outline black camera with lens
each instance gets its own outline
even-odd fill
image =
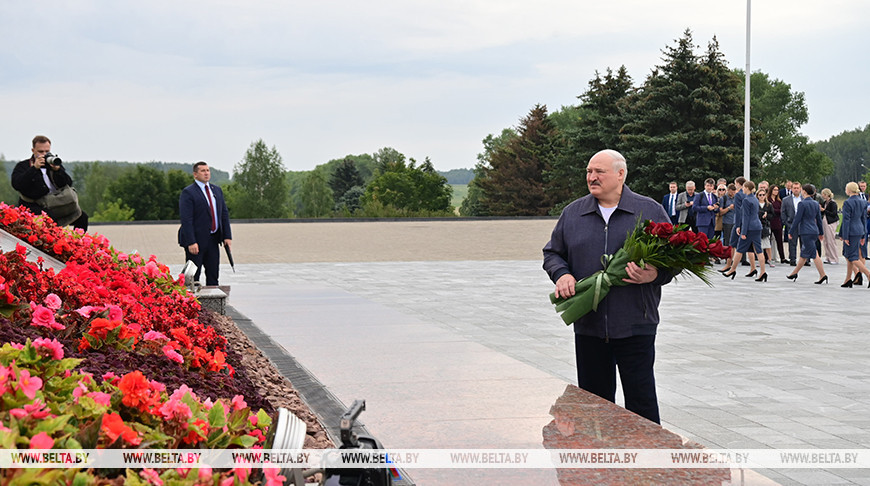
[[[49,165],[55,166],[59,166],[62,164],[62,160],[57,156],[49,152],[44,157],[45,163]]]

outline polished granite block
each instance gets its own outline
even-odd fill
[[[554,419],[543,430],[544,446],[549,449],[703,449],[701,445],[688,441],[652,422],[573,385],[567,385],[562,396],[557,399],[550,412]],[[590,468],[576,469],[561,468],[556,471],[561,485],[683,484],[720,484],[731,481],[731,472],[729,468],[715,469],[595,469]]]

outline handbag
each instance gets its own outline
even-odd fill
[[[62,188],[56,193],[49,193],[36,201],[55,222],[59,226],[65,226],[73,222],[81,216],[82,211],[79,205],[77,191],[71,186],[67,185]]]

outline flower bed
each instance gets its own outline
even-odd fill
[[[24,246],[0,254],[0,447],[17,449],[170,448],[222,448],[262,446],[271,421],[272,405],[261,396],[237,360],[229,359],[226,338],[204,323],[210,318],[184,287],[182,278],[176,280],[154,256],[127,255],[113,249],[104,237],[60,229],[48,218],[0,203],[0,228],[67,263],[60,273],[25,260]],[[165,480],[185,484],[249,484],[250,468],[217,472],[204,468],[194,472],[184,469],[122,471],[123,482],[162,484]],[[0,483],[98,483],[107,481],[103,474],[118,476],[118,471],[62,469],[11,469],[0,472]],[[278,484],[277,471],[266,471],[266,482]]]

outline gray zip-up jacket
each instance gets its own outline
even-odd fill
[[[564,209],[552,233],[551,240],[543,249],[544,259],[543,267],[554,283],[562,276],[570,272],[578,281],[603,268],[601,258],[603,254],[612,254],[622,247],[628,234],[634,230],[638,220],[651,220],[655,222],[671,222],[661,205],[650,198],[633,193],[627,186],[623,184],[623,191],[617,207],[607,225],[600,212],[597,199],[590,195],[577,199]],[[608,339],[617,339],[640,335],[654,335],[659,321],[658,307],[661,297],[661,286],[671,281],[673,277],[671,272],[659,271],[657,279],[651,283],[639,285],[613,286],[596,311],[590,312],[574,323],[574,333]]]

